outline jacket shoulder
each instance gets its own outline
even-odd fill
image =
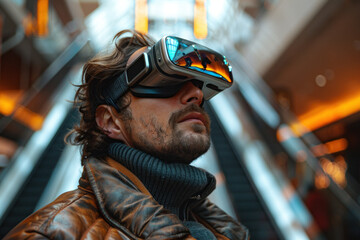
[[[227,214],[217,206],[211,202],[207,198],[195,206],[192,210],[194,214],[196,219],[204,225],[208,227],[216,235],[218,239],[244,240],[249,239],[249,232],[247,228],[239,222],[234,219]],[[224,238],[220,236],[226,237]]]
[[[53,238],[53,236],[61,236],[61,239],[72,239],[84,234],[91,225],[99,218],[99,214],[97,208],[93,195],[79,189],[73,191],[67,192],[61,195],[51,203],[37,211],[21,222],[6,235],[4,239],[26,239],[31,237],[31,239],[40,239]]]

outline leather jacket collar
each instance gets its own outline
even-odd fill
[[[127,169],[119,163],[109,158],[103,161],[93,158],[89,158],[84,164],[84,172],[82,177],[79,182],[79,188],[84,191],[94,194],[100,211],[104,218],[109,224],[127,234],[130,239],[145,239],[149,238],[156,239],[181,239],[194,240],[189,231],[177,216],[156,202],[148,191],[138,178]],[[215,205],[210,202],[206,199],[194,201],[191,212],[193,218],[200,222],[212,231],[217,238],[227,240],[244,239],[248,239],[248,230],[242,225],[235,221]]]
[[[88,181],[83,176],[80,181],[80,187],[87,189],[90,187],[96,198],[101,212],[106,220],[112,225],[129,234],[130,238],[144,238],[160,236],[172,236],[181,238],[190,235],[189,230],[184,226],[179,218],[168,210],[164,208],[153,199],[150,194],[138,179],[127,169],[117,162],[109,158],[105,162],[90,157],[84,166]]]

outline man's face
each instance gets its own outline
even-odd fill
[[[207,151],[210,145],[210,121],[208,116],[200,106],[203,98],[203,92],[190,82],[186,82],[175,96],[168,98],[139,98],[131,95],[131,103],[129,107],[132,114],[132,118],[124,121],[125,127],[125,137],[128,141],[128,145],[148,153],[161,159],[168,162],[174,162],[189,163]]]

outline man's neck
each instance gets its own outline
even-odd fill
[[[121,143],[112,143],[109,148],[109,155],[117,161],[121,163],[138,177],[149,191],[157,202],[158,202],[166,208],[170,210],[184,220],[188,217],[183,213],[186,212],[188,203],[193,199],[200,199],[205,198],[215,189],[215,178],[210,174],[202,170],[186,164],[174,163],[165,163],[157,158],[136,149],[131,148]]]

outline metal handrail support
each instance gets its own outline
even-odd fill
[[[71,109],[72,104],[66,101],[73,98],[74,91],[73,86],[69,84],[66,89],[63,90],[61,95],[58,96],[57,102],[45,119],[42,129],[34,133],[24,148],[20,149],[11,162],[11,163],[2,174],[0,185],[0,224],[2,223],[4,215],[16,196],[38,161],[41,155],[57,132],[67,113]]]
[[[2,43],[1,52],[2,56],[3,55],[10,50],[15,47],[23,41],[25,37],[24,30],[22,27],[18,27],[15,34],[6,41],[7,42]]]
[[[46,148],[56,132],[72,105],[68,100],[73,99],[74,90],[72,84],[67,84],[66,89],[62,89],[60,94],[57,95],[55,103],[46,117],[41,129],[33,133],[29,140],[23,148],[19,148],[14,157],[7,168],[3,170],[0,176],[0,224],[5,214],[20,189],[39,159],[42,153]],[[13,120],[14,113],[21,105],[26,106],[36,96],[41,92],[44,88],[71,60],[75,58],[88,43],[86,32],[82,32],[59,57],[54,60],[23,98],[10,116],[4,117],[0,120],[0,134]]]
[[[87,34],[86,32],[82,32],[82,33],[78,35],[74,41],[65,49],[59,57],[54,60],[38,79],[32,87],[27,91],[25,95],[22,99],[16,106],[13,112],[8,116],[3,117],[0,121],[0,135],[6,127],[10,124],[13,119],[15,112],[22,106],[27,106],[32,99],[52,80],[57,73],[65,67],[67,63],[71,61],[86,45],[88,43]]]

